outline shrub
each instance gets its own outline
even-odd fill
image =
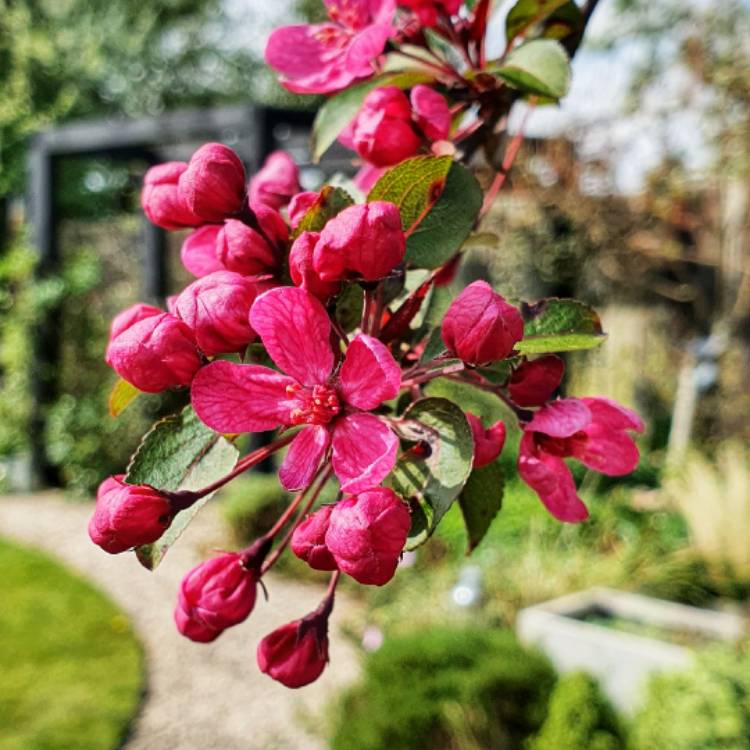
[[[649,682],[647,702],[635,719],[632,729],[631,750],[750,750],[750,655],[725,646],[718,646],[704,652],[697,660],[693,668],[683,673],[658,675]]]
[[[346,692],[337,705],[331,743],[331,750],[411,750],[418,748],[471,750],[490,747],[496,750],[520,750],[525,739],[540,726],[555,677],[549,664],[542,656],[523,649],[510,631],[438,627],[406,635],[388,638],[381,649],[366,659],[362,683]]]
[[[245,475],[227,486],[221,493],[222,511],[225,519],[231,528],[233,534],[238,543],[243,544],[249,543],[268,530],[285,509],[292,496],[282,488],[275,474],[266,474],[254,473]]]
[[[582,673],[574,673],[561,678],[553,690],[548,709],[548,715],[538,735],[529,745],[529,750],[620,750],[624,747],[623,736],[613,709],[595,681],[589,675]]]

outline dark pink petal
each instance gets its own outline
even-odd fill
[[[351,75],[353,79],[368,77],[375,71],[374,63],[377,57],[382,54],[393,29],[387,25],[373,25],[357,33],[351,40],[348,46],[344,60],[347,72]]]
[[[191,399],[193,407],[201,420],[214,430],[224,433],[239,433],[263,431],[290,424],[289,415],[296,402],[287,392],[287,387],[295,384],[294,380],[263,366],[237,364],[219,359],[202,368],[193,380],[191,388]]]
[[[398,440],[388,426],[374,415],[360,413],[350,415],[336,421],[334,426],[332,443],[333,455],[333,469],[340,481],[342,491],[356,493],[378,485],[390,472],[395,464],[398,448]]]
[[[525,407],[542,405],[560,385],[565,369],[563,361],[555,355],[549,355],[530,361],[525,361],[515,369],[511,377],[508,388],[510,397],[517,405]]]
[[[491,463],[501,454],[506,438],[506,429],[503,421],[498,421],[489,428],[485,428],[480,418],[467,411],[465,415],[471,428],[474,442],[474,453],[473,468],[478,469]]]
[[[335,361],[330,342],[331,324],[324,307],[312,294],[301,288],[279,287],[266,292],[257,298],[250,312],[251,325],[260,336],[271,358],[281,370],[305,385],[323,384],[329,377]]]
[[[288,215],[291,226],[296,229],[306,214],[316,203],[321,195],[317,192],[308,191],[299,193],[291,198],[288,208]]]
[[[322,426],[317,425],[304,428],[293,440],[279,470],[279,478],[282,485],[287,490],[294,491],[303,489],[309,485],[319,467],[329,443],[330,437],[328,429]]]
[[[528,431],[539,432],[554,438],[566,438],[587,427],[590,423],[592,418],[590,410],[579,398],[565,398],[548,403],[539,410],[525,428]]]
[[[377,167],[371,164],[364,164],[355,175],[353,180],[355,185],[363,192],[368,192],[376,183],[387,170],[381,167]]]
[[[428,86],[419,84],[412,89],[410,97],[412,106],[417,124],[428,139],[435,141],[447,139],[450,133],[451,117],[450,109],[446,100],[443,96]]]
[[[520,445],[518,463],[519,475],[524,482],[535,491],[551,514],[560,521],[574,523],[588,519],[588,511],[578,496],[572,475],[562,458],[550,455],[536,448],[533,434],[525,432]]]
[[[599,397],[588,397],[580,399],[589,409],[592,415],[592,422],[604,428],[611,430],[618,430],[631,429],[641,433],[646,428],[638,413],[624,407],[612,400]]]
[[[343,365],[341,369],[339,390],[345,401],[360,409],[368,411],[374,409],[384,401],[394,398],[398,395],[401,381],[401,371],[387,347],[380,341],[366,334],[359,334],[353,340],[347,349]]]
[[[607,427],[597,423],[593,423],[584,430],[585,436],[575,436],[568,441],[571,454],[589,468],[609,476],[621,476],[629,474],[637,467],[639,460],[639,451],[633,439],[623,430],[612,430]]]
[[[373,23],[382,23],[387,24],[392,21],[396,4],[395,0],[324,0],[330,19],[345,27],[354,30],[359,30]]]
[[[195,278],[200,278],[216,271],[223,270],[224,267],[217,257],[216,249],[217,243],[217,236],[222,230],[222,226],[218,224],[204,226],[190,233],[184,241],[181,250],[181,259],[184,266]]]
[[[112,320],[110,328],[110,341],[111,341],[132,326],[144,319],[163,314],[163,310],[153,306],[142,303],[136,303],[120,313]]]

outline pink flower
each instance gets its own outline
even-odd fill
[[[320,279],[313,266],[313,256],[315,247],[320,237],[319,233],[306,231],[301,233],[293,243],[289,256],[289,269],[291,278],[294,284],[305,289],[324,302],[339,292],[341,285],[340,281],[327,282]]]
[[[289,688],[298,688],[314,682],[322,673],[328,661],[329,644],[327,631],[329,611],[323,610],[284,625],[265,637],[258,645],[257,658],[259,670]]]
[[[250,181],[248,191],[250,202],[264,205],[276,210],[280,209],[287,205],[295,194],[300,191],[299,178],[299,168],[288,153],[278,150],[270,154],[265,161],[263,166]]]
[[[474,453],[473,468],[478,469],[491,463],[501,454],[506,438],[506,429],[504,424],[501,420],[488,428],[484,428],[481,419],[470,412],[466,412],[466,417],[471,428],[474,441]]]
[[[286,489],[299,489],[308,485],[330,446],[333,468],[345,491],[353,492],[379,483],[393,468],[399,441],[385,423],[369,411],[397,395],[400,387],[400,369],[387,348],[376,339],[361,333],[351,341],[340,369],[334,369],[335,359],[330,341],[331,323],[322,304],[305,289],[279,287],[259,296],[251,309],[250,321],[281,373],[262,366],[216,361],[206,366],[193,384],[192,403],[199,417],[210,427],[222,433],[240,433],[270,430],[282,426],[306,425],[292,442],[279,473],[281,482]]]
[[[249,560],[240,553],[226,553],[198,565],[187,574],[181,584],[174,616],[179,631],[190,639],[204,642],[212,640],[225,629],[242,622],[248,617],[254,607],[260,567],[258,560]]]
[[[179,178],[179,193],[188,209],[204,222],[215,222],[220,221],[238,212],[242,207],[245,195],[245,170],[240,158],[231,148],[219,143],[207,143],[200,147],[192,156],[186,169]]]
[[[416,124],[430,141],[438,141],[446,139],[450,135],[451,119],[450,109],[446,100],[443,96],[428,86],[420,84],[414,87],[411,92],[410,98]]]
[[[411,517],[407,506],[401,498],[388,488],[378,487],[341,500],[333,508],[324,542],[341,571],[363,584],[382,586],[393,578],[411,526]]]
[[[320,197],[320,193],[316,192],[301,192],[294,196],[291,200],[288,207],[288,215],[291,226],[295,229],[297,228],[307,212],[313,207]]]
[[[450,15],[455,15],[461,6],[462,0],[398,0],[399,5],[409,8],[417,15],[421,24],[427,27],[431,27],[437,25],[440,9],[446,12]]]
[[[368,281],[374,281],[386,276],[403,261],[406,245],[399,210],[393,203],[375,201],[362,205],[356,205],[345,209],[327,223],[320,234],[320,238],[315,247],[313,257],[313,267],[322,281],[338,281],[350,278],[358,278]]]
[[[357,188],[364,193],[368,193],[381,177],[388,169],[365,163],[354,176],[353,181]]]
[[[216,271],[223,270],[224,267],[217,257],[217,238],[223,227],[218,224],[204,226],[190,233],[184,241],[181,250],[181,260],[184,266],[193,276],[200,278]]]
[[[104,480],[98,488],[96,506],[88,528],[89,536],[93,542],[109,553],[116,554],[137,546],[152,543],[159,539],[172,522],[174,512],[168,500],[153,488],[146,486],[124,484],[124,475],[117,475]]]
[[[542,407],[525,427],[519,450],[518,468],[521,479],[535,491],[552,515],[562,521],[579,522],[588,518],[588,511],[578,496],[572,475],[563,458],[575,457],[590,469],[611,476],[620,476],[632,472],[638,464],[639,456],[637,447],[627,431],[643,432],[643,422],[637,414],[606,398],[567,398],[551,402]]]
[[[175,302],[175,314],[192,329],[199,348],[207,355],[237,352],[244,349],[256,336],[248,320],[249,311],[258,293],[258,284],[250,278],[228,271],[218,271],[197,280],[184,289]]]
[[[202,363],[193,333],[187,325],[172,315],[146,305],[136,305],[115,318],[112,325],[113,335],[107,347],[105,359],[118,375],[143,392],[156,393],[169,388],[189,385]]]
[[[325,539],[333,506],[327,505],[307,517],[294,531],[291,542],[291,549],[295,555],[309,564],[312,569],[330,571],[337,569],[337,565],[325,543]]]
[[[492,289],[490,285],[483,281],[476,281],[466,287],[450,306],[444,317],[442,328],[443,341],[450,352],[468,364],[479,365],[504,359],[512,352],[516,343],[522,339],[524,326],[520,312]]]
[[[565,369],[563,361],[555,355],[549,355],[530,361],[525,361],[514,370],[509,382],[508,389],[510,397],[520,407],[541,406],[560,385]]]
[[[225,269],[245,275],[254,275],[272,272],[279,267],[281,259],[281,251],[288,239],[288,229],[280,214],[273,210],[264,206],[256,206],[254,210],[260,228],[263,234],[238,220],[227,220],[216,238],[216,256]]]
[[[289,90],[298,93],[329,93],[346,88],[356,80],[369,77],[375,72],[375,61],[383,51],[387,41],[394,31],[392,24],[395,10],[395,0],[325,0],[331,22],[312,25],[296,25],[276,29],[269,38],[265,53],[266,62],[281,74],[280,83]]]
[[[202,224],[201,219],[188,208],[178,189],[178,181],[189,165],[183,162],[167,162],[150,168],[145,174],[143,188],[141,194],[141,205],[146,215],[151,222],[167,230],[176,230]]]

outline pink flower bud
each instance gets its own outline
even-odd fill
[[[429,140],[436,141],[447,139],[450,133],[451,119],[450,109],[446,100],[443,96],[428,86],[420,85],[414,87],[411,92],[410,98],[415,120],[418,126]]]
[[[406,245],[399,210],[393,203],[375,201],[367,204],[352,206],[343,210],[326,224],[314,249],[313,267],[323,281],[338,281],[348,278],[360,278],[367,281],[374,281],[386,276],[403,261]]]
[[[261,671],[289,688],[298,688],[314,682],[322,673],[328,661],[327,612],[324,611],[286,624],[269,634],[259,643],[257,651],[257,662]]]
[[[258,293],[257,283],[247,277],[228,271],[217,271],[193,282],[179,295],[175,303],[175,314],[193,330],[199,348],[208,356],[224,353],[238,352],[246,347],[256,336],[248,321],[249,311]]]
[[[401,89],[394,86],[387,86],[373,90],[367,95],[358,114],[343,137],[343,141],[351,144],[358,154],[369,162],[380,167],[394,165],[414,155],[419,149],[421,141],[412,124],[409,100]]]
[[[289,269],[291,278],[294,284],[305,289],[315,296],[323,301],[338,293],[341,285],[339,281],[330,282],[322,281],[313,267],[313,259],[314,249],[320,237],[318,232],[302,232],[292,245],[289,256]]]
[[[178,190],[178,181],[187,168],[187,164],[183,162],[168,162],[149,168],[144,177],[144,183],[141,195],[141,205],[146,215],[151,222],[167,230],[176,230],[202,224],[201,219],[190,210]]]
[[[316,202],[320,198],[320,193],[316,192],[301,192],[294,196],[291,200],[288,207],[288,216],[292,227],[296,229],[307,212]]]
[[[204,226],[190,233],[184,241],[181,250],[181,260],[184,267],[194,276],[199,278],[224,268],[217,257],[217,238],[222,228],[221,225],[213,224]]]
[[[258,232],[238,220],[228,220],[219,234],[217,241],[217,251],[218,257],[223,267],[231,271],[245,275],[254,275],[273,270],[278,265],[279,259],[275,251]]]
[[[209,636],[211,631],[220,631],[244,621],[254,608],[260,565],[257,560],[247,560],[241,553],[226,553],[198,565],[187,574],[181,583],[175,615],[175,621],[180,632],[187,637],[197,641]]]
[[[330,516],[333,506],[327,505],[307,517],[295,530],[291,542],[291,549],[295,555],[309,564],[311,568],[318,570],[332,571],[337,569],[337,564],[325,544],[325,536],[328,529]]]
[[[124,484],[124,475],[117,475],[104,480],[98,488],[95,510],[88,527],[89,535],[93,542],[109,553],[116,554],[137,546],[153,543],[160,538],[173,519],[174,512],[168,500],[153,488],[146,486]]]
[[[405,503],[391,489],[380,487],[346,498],[335,505],[331,513],[325,542],[340,570],[363,584],[384,585],[393,577],[411,525],[410,513]]]
[[[514,370],[508,386],[509,396],[520,407],[539,406],[545,403],[548,399],[560,385],[565,369],[563,361],[555,355],[549,355],[530,361],[525,361]]]
[[[239,211],[244,201],[245,191],[245,170],[240,158],[231,148],[219,143],[208,143],[199,148],[190,159],[187,168],[179,178],[179,192],[189,210],[206,222],[214,222],[221,221]]]
[[[473,468],[478,469],[491,463],[499,456],[502,451],[506,437],[506,429],[504,424],[501,420],[488,428],[484,428],[481,419],[470,412],[466,412],[466,417],[472,430],[474,442],[474,453]]]
[[[476,281],[465,288],[461,294],[453,301],[445,315],[442,326],[442,338],[450,352],[468,364],[477,365],[484,364],[504,359],[512,352],[515,344],[523,338],[524,325],[520,312],[492,289],[490,285],[483,281]]]
[[[443,10],[450,15],[455,15],[458,11],[461,5],[462,0],[399,0],[399,5],[410,8],[417,16],[422,25],[428,27],[433,27],[438,23],[439,17],[439,10]]]
[[[193,377],[202,364],[193,333],[187,325],[169,313],[160,312],[141,319],[123,330],[108,343],[105,361],[124,379],[143,392],[156,393],[170,388],[190,385]]]
[[[113,320],[110,327],[110,335],[109,340],[112,341],[113,339],[136,323],[147,318],[163,314],[162,310],[153,306],[142,303],[137,303],[118,314]]]
[[[267,157],[262,168],[249,182],[249,199],[251,203],[259,203],[278,210],[287,205],[292,197],[300,190],[299,181],[299,168],[289,154],[280,150],[274,152]]]

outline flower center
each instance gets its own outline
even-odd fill
[[[338,398],[334,389],[324,385],[316,385],[311,388],[296,384],[287,386],[286,391],[288,396],[295,398],[296,402],[290,413],[291,422],[295,425],[304,424],[315,424],[320,425],[329,423],[340,411],[340,406]]]

